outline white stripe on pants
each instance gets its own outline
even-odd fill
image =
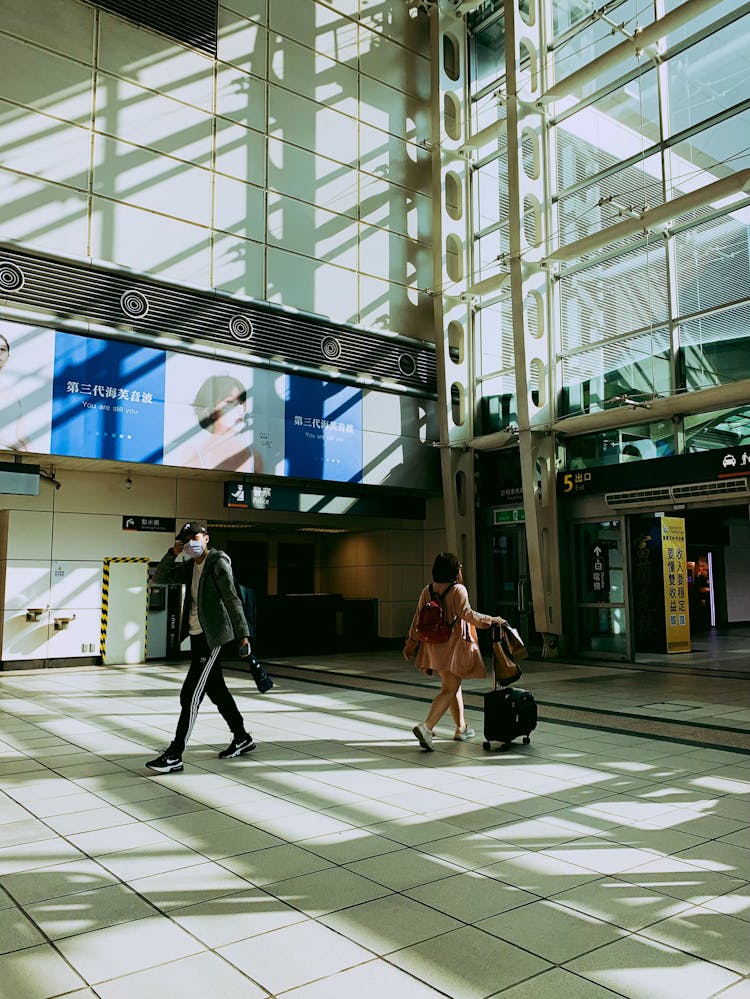
[[[198,714],[199,707],[202,700],[211,670],[221,650],[221,645],[212,649],[197,683],[190,702],[188,728],[184,739],[185,745],[187,745]]]

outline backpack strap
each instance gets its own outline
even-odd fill
[[[441,598],[444,604],[444,598],[456,584],[455,579],[444,592]],[[458,619],[458,615],[456,614],[450,626],[452,630]]]
[[[443,607],[445,612],[445,605],[444,598],[456,584],[455,579],[442,594],[437,594],[433,589],[432,583],[429,584],[430,599],[438,599]],[[450,625],[451,630],[458,619],[458,615],[456,615]]]

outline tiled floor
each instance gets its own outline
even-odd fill
[[[618,716],[614,724],[620,729],[628,718],[628,730],[664,734],[672,729],[676,738],[688,738],[692,727],[699,726],[698,740],[750,749],[750,662],[724,675],[709,665],[700,667],[682,661],[691,657],[662,657],[669,665],[646,664],[571,663],[558,661],[527,661],[523,663],[524,675],[523,684],[531,688],[551,719],[585,723],[595,721],[605,727],[612,725],[606,715]],[[302,669],[340,677],[376,678],[396,684],[403,694],[405,685],[422,689],[426,697],[434,683],[406,664],[399,652],[355,653],[274,660],[294,675]],[[729,731],[736,735],[731,741],[725,737]]]
[[[429,997],[547,999],[750,997],[750,754],[613,731],[616,721],[603,728],[563,725],[543,717],[530,746],[487,755],[477,742],[453,742],[447,725],[433,755],[421,752],[409,729],[423,717],[430,689],[394,688],[377,669],[353,686],[278,670],[276,688],[264,697],[252,693],[246,675],[229,676],[259,746],[251,756],[225,762],[215,756],[228,737],[212,705],[202,709],[183,773],[155,778],[142,762],[170,740],[182,668],[151,666],[0,674],[0,999],[94,999],[232,999],[279,996],[291,999],[425,999]],[[546,677],[531,670],[526,677],[541,698],[552,681],[558,696],[573,701],[591,671]],[[712,686],[712,720],[746,703],[744,681],[733,680],[720,699]],[[659,698],[700,702],[700,688],[660,683]],[[628,697],[655,695],[647,680],[639,696],[630,680]],[[481,730],[481,713],[471,709],[472,722]]]

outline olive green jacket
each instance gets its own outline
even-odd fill
[[[235,587],[230,557],[221,550],[209,548],[206,557],[198,588],[197,611],[199,621],[209,647],[214,648],[230,642],[234,638],[239,642],[249,637],[249,628]],[[183,603],[180,636],[181,640],[187,637],[191,604],[191,588],[194,563],[192,559],[177,562],[171,547],[160,562],[154,576],[154,582],[180,584],[185,586],[185,598]]]

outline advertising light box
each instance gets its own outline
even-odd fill
[[[48,454],[325,481],[397,486],[429,491],[440,487],[437,453],[430,445],[437,436],[435,404],[431,401],[309,377],[107,339],[0,321],[0,346],[7,345],[0,359],[0,449]]]

